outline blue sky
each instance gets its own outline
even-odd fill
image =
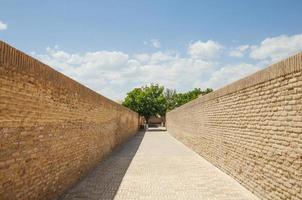
[[[270,64],[302,50],[302,28],[301,24],[302,14],[302,0],[233,0],[165,1],[154,0],[146,1],[113,1],[62,1],[29,1],[0,0],[0,39],[52,66],[54,68],[112,99],[122,99],[128,91],[135,87],[153,82],[162,84],[168,87],[183,91],[198,87],[212,87],[216,89],[262,68]]]

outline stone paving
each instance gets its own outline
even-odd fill
[[[167,132],[158,129],[154,129],[147,132],[141,132],[115,152],[86,177],[74,187],[68,191],[61,199],[66,200],[79,200],[83,199],[96,200],[106,200],[114,199],[119,200],[150,199],[176,199],[229,200],[236,200],[259,199],[243,187],[237,182],[181,143],[176,140]]]

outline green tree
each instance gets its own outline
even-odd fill
[[[126,97],[122,104],[123,105],[138,113],[142,116],[144,116],[147,122],[151,116],[158,116],[165,117],[167,111],[173,110],[173,109],[191,101],[194,99],[198,98],[199,95],[204,95],[213,91],[210,87],[205,90],[201,90],[200,88],[194,88],[193,90],[183,93],[177,93],[176,90],[168,89],[164,90],[164,87],[157,84],[152,84],[149,86],[145,86],[140,88],[136,88],[129,92]]]
[[[135,111],[141,115],[142,116],[144,116],[147,122],[151,116],[164,116],[166,112],[166,100],[163,94],[164,88],[165,87],[160,86],[157,84],[152,84],[149,86],[145,86],[140,88],[136,88],[129,92],[126,97],[123,103],[121,104]]]
[[[213,91],[213,89],[209,88],[205,89],[207,90],[202,90],[199,88],[194,88],[193,90],[183,93],[177,93],[175,90],[167,89],[164,94],[165,94],[165,97],[167,100],[166,110],[168,111],[173,110],[173,109],[189,102],[197,98],[198,98],[199,95],[204,95],[209,93]]]
[[[211,88],[207,88],[206,90],[202,91],[201,92],[202,96],[203,95],[207,94],[213,91],[213,89]]]
[[[164,96],[166,100],[166,111],[168,111],[173,110],[176,106],[177,108],[176,100],[175,102],[177,95],[176,90],[170,89],[167,88],[164,93]]]

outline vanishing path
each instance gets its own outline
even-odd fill
[[[67,200],[73,199],[75,200],[90,199],[97,200],[114,199],[122,200],[135,199],[174,199],[231,200],[258,199],[233,179],[215,167],[197,154],[168,134],[168,132],[157,130],[153,130],[145,133],[141,132],[115,152],[84,179],[72,189],[68,191],[62,199]]]

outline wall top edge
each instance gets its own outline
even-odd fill
[[[302,52],[300,52],[283,60],[268,66],[268,67],[258,71],[250,75],[240,79],[223,87],[208,94],[197,98],[169,112],[168,114],[183,109],[187,107],[192,106],[198,103],[202,103],[211,100],[236,92],[262,83],[268,81],[293,73],[302,71]]]
[[[36,75],[38,79],[49,83],[57,87],[64,87],[72,92],[76,93],[83,96],[87,95],[92,98],[99,100],[101,99],[108,103],[126,110],[130,112],[137,113],[122,105],[98,93],[87,87],[67,76],[57,71],[51,67],[43,63],[37,59],[13,47],[4,41],[0,40],[0,67],[4,67],[8,64],[13,64],[17,70],[23,73],[26,72],[31,73]]]

